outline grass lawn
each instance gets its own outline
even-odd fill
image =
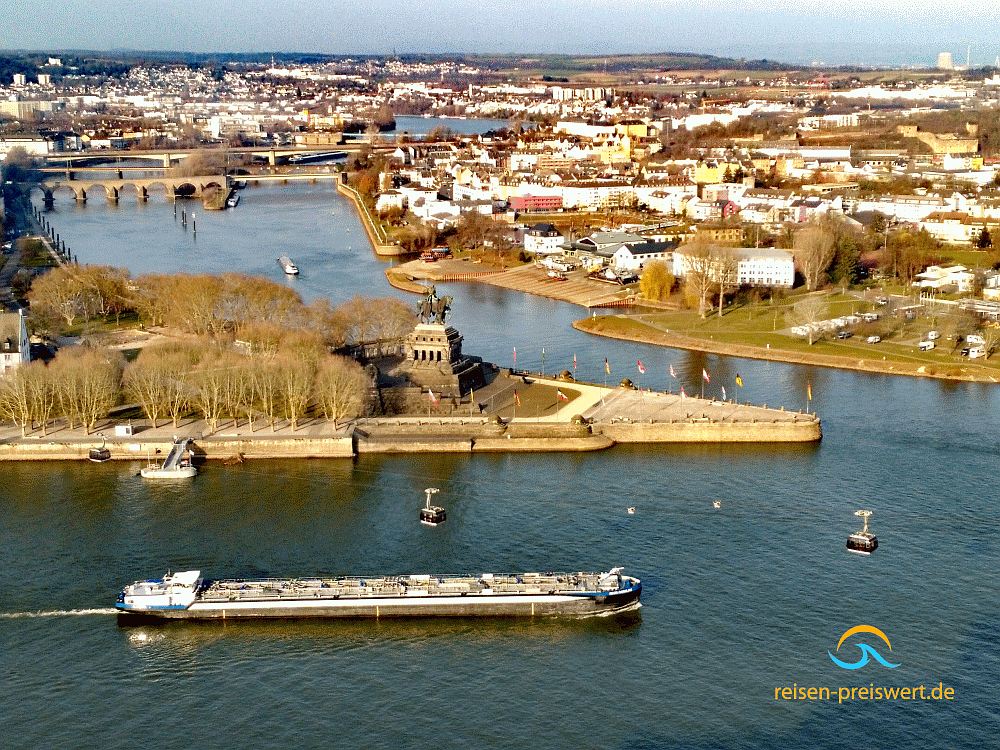
[[[843,340],[827,335],[810,345],[807,340],[789,333],[792,305],[802,297],[795,295],[780,301],[730,308],[720,319],[716,314],[703,319],[695,311],[685,310],[592,318],[582,322],[582,329],[613,336],[683,346],[683,342],[671,341],[672,337],[678,336],[705,342],[709,348],[749,346],[789,354],[792,361],[803,361],[815,357],[818,362],[829,357],[839,358],[863,368],[862,363],[901,363],[912,369],[923,367],[926,374],[949,375],[975,374],[1000,377],[1000,356],[985,360],[969,360],[959,355],[960,345],[944,338],[938,340],[938,346],[930,351],[919,351],[918,345],[928,331],[940,327],[945,331],[949,324],[945,316],[929,316],[909,321],[893,318],[856,326],[855,335]],[[867,310],[874,307],[850,295],[835,293],[827,296],[827,319]],[[865,338],[874,333],[884,339],[878,344],[867,344]]]

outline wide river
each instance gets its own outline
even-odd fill
[[[592,454],[390,456],[352,460],[262,461],[231,467],[211,463],[190,485],[156,485],[138,480],[134,463],[5,465],[0,494],[0,647],[2,747],[414,747],[675,748],[994,747],[1000,721],[997,702],[1000,518],[994,498],[1000,390],[982,385],[954,384],[707,356],[588,337],[569,328],[582,309],[483,285],[453,284],[454,324],[464,333],[466,350],[509,365],[515,345],[522,365],[563,370],[577,357],[580,377],[601,381],[606,356],[616,377],[637,377],[635,361],[647,364],[643,386],[672,387],[670,364],[689,391],[698,391],[703,367],[712,377],[706,393],[735,392],[736,372],[746,381],[739,398],[801,410],[809,382],[825,429],[819,446],[714,446],[619,448]],[[626,619],[527,622],[467,620],[120,626],[110,608],[122,583],[171,570],[197,568],[209,576],[602,569],[621,564],[645,582],[641,613]],[[198,236],[182,227],[161,195],[111,206],[98,196],[82,207],[61,192],[49,219],[83,262],[121,264],[134,271],[244,271],[292,284],[305,298],[392,294],[350,207],[328,183],[247,189],[235,211],[197,212]],[[939,685],[955,689],[952,701],[836,701],[836,687]],[[843,545],[862,507],[871,507],[882,546],[871,559],[847,554]],[[440,529],[421,527],[415,517],[425,486],[439,487],[450,518]],[[776,687],[833,687],[834,701],[776,701]],[[854,662],[865,641],[896,667],[838,668],[826,653]],[[892,650],[874,635],[856,636],[836,650],[843,631],[861,623],[882,628]],[[302,267],[302,277],[285,281],[274,259],[286,252]]]

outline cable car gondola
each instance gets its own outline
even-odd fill
[[[433,495],[439,492],[439,488],[425,488],[426,498],[425,506],[419,512],[420,523],[431,526],[436,526],[442,523],[446,520],[446,512],[443,507],[437,506],[431,504],[431,499]]]
[[[874,513],[869,510],[857,510],[854,515],[863,518],[863,528],[849,536],[846,545],[848,551],[853,553],[867,556],[872,554],[878,547],[878,539],[868,528],[868,519]]]

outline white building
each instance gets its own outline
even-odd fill
[[[562,254],[562,246],[565,241],[564,236],[550,223],[538,223],[526,229],[524,235],[524,249],[526,253],[538,256],[557,254]]]
[[[737,259],[736,277],[734,281],[740,285],[791,287],[794,282],[794,260],[791,252],[774,248],[715,248],[718,253],[732,253]],[[691,270],[692,263],[683,246],[673,252],[673,272],[675,277],[682,278]],[[714,277],[718,277],[721,272],[719,268],[713,268],[711,272]]]
[[[663,261],[669,268],[672,264],[672,252],[676,243],[660,242],[648,242],[639,244],[622,245],[611,255],[610,266],[617,271],[639,272],[647,264],[654,261]]]
[[[16,313],[0,313],[0,369],[0,373],[6,373],[7,371],[30,361],[30,351],[28,337],[23,312]]]
[[[960,265],[948,266],[950,267],[929,266],[923,273],[917,274],[913,283],[914,288],[931,289],[941,291],[952,288],[959,293],[966,293],[971,292],[975,276],[964,266]]]

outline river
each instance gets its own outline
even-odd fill
[[[320,747],[823,748],[866,742],[878,747],[988,748],[995,741],[998,593],[990,572],[997,568],[1000,525],[992,488],[1000,398],[996,388],[716,357],[589,337],[568,327],[583,309],[472,283],[444,285],[468,351],[508,365],[516,345],[521,366],[564,368],[577,356],[579,377],[602,381],[607,357],[614,380],[627,375],[646,386],[700,389],[702,369],[711,375],[705,393],[728,392],[758,403],[803,409],[808,382],[825,428],[820,446],[621,447],[597,454],[371,456],[350,460],[253,462],[233,467],[211,464],[189,486],[154,486],[135,478],[136,464],[8,466],[0,496],[0,662],[6,682],[0,698],[5,746],[214,747],[223,745]],[[637,618],[572,622],[459,621],[119,626],[108,610],[121,583],[167,569],[201,568],[208,576],[606,568],[620,564],[644,580],[643,608]],[[303,270],[291,283],[307,298],[392,293],[350,207],[328,184],[249,188],[235,211],[197,212],[198,236],[182,229],[162,195],[112,206],[94,199],[81,208],[60,192],[49,218],[82,262],[126,264],[133,272],[242,270],[282,280],[275,257],[288,252]],[[948,702],[788,702],[775,700],[775,688],[790,686],[906,686],[943,682],[957,691]],[[892,649],[867,637],[898,669],[875,664],[851,673],[835,667],[826,652],[852,662],[856,646],[836,646],[842,632],[857,624],[877,625],[891,639]],[[843,545],[861,507],[870,507],[882,547],[868,559],[846,554]],[[415,523],[424,486],[438,486],[450,520],[434,530]]]

